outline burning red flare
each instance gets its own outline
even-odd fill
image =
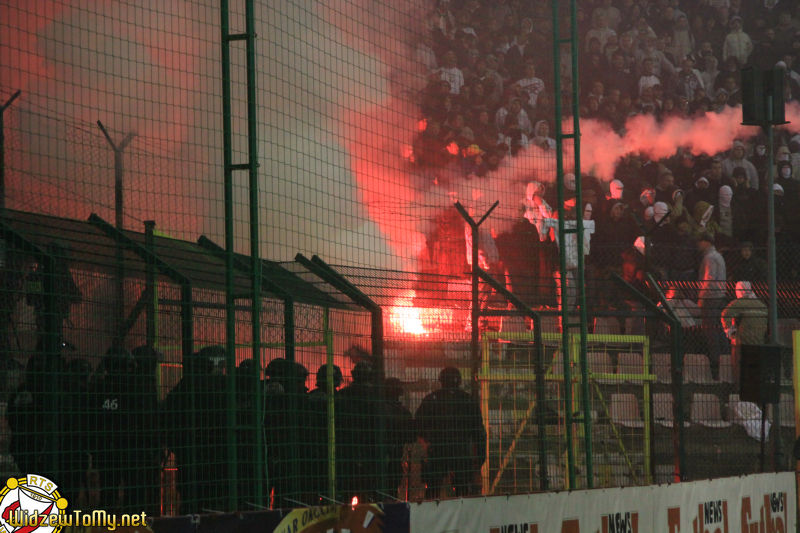
[[[423,324],[420,313],[420,309],[413,306],[414,290],[409,290],[402,293],[395,300],[389,311],[389,321],[393,332],[400,334],[424,335],[428,333]]]

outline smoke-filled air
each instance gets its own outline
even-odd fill
[[[317,254],[334,263],[414,269],[441,216],[458,200],[477,218],[498,200],[499,206],[486,224],[499,233],[518,218],[528,182],[554,183],[556,172],[555,150],[531,142],[495,165],[483,163],[470,170],[454,159],[437,166],[420,161],[420,138],[433,126],[421,110],[432,72],[419,51],[435,27],[434,4],[423,0],[326,2],[308,0],[287,3],[257,2],[257,97],[262,255],[275,260],[290,260],[296,253]],[[7,206],[84,219],[93,211],[110,220],[114,217],[113,152],[95,123],[100,119],[116,143],[132,135],[125,149],[125,227],[140,231],[143,220],[154,219],[163,233],[192,240],[204,233],[222,243],[223,213],[221,50],[218,7],[215,2],[157,1],[110,2],[85,0],[25,2],[14,0],[0,7],[0,101],[21,90],[21,96],[5,112]],[[741,125],[741,108],[729,107],[723,111],[657,120],[652,114],[634,115],[618,133],[605,121],[584,118],[580,122],[581,171],[608,183],[623,156],[641,153],[657,159],[673,156],[679,146],[699,155],[727,151],[735,139],[753,137],[759,130]],[[234,162],[246,160],[244,46],[232,45]],[[234,191],[237,246],[247,252],[247,175],[237,174]],[[452,156],[479,147],[470,142],[445,146]],[[800,126],[800,106],[786,107],[791,129]],[[231,16],[233,34],[245,29],[241,11]],[[572,145],[564,143],[565,172],[572,171]],[[544,48],[539,75],[551,63],[550,48]]]

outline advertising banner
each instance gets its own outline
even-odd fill
[[[404,503],[391,504],[367,504],[355,506],[341,506],[335,505],[303,508],[291,510],[260,511],[243,513],[229,513],[214,515],[201,515],[154,519],[151,526],[154,533],[229,533],[252,532],[277,533],[409,533],[409,505]]]
[[[442,533],[631,533],[663,531],[671,533],[784,533],[795,530],[795,486],[793,473],[765,474],[667,485],[481,498],[412,504],[411,509],[411,532]]]

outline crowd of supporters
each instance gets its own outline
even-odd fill
[[[800,212],[794,207],[800,197],[800,136],[779,128],[775,134],[772,191],[766,191],[769,159],[766,135],[736,139],[725,153],[693,154],[689,148],[679,148],[667,159],[653,160],[643,153],[631,153],[618,163],[611,182],[584,172],[580,177],[583,205],[575,205],[576,176],[564,174],[566,228],[583,218],[587,306],[591,309],[631,309],[631,305],[606,281],[612,272],[644,291],[647,271],[660,280],[674,281],[676,300],[704,308],[702,343],[714,364],[721,342],[720,311],[733,296],[734,282],[747,281],[755,286],[766,281],[767,197],[774,196],[778,281],[800,280]],[[786,1],[727,0],[585,0],[577,3],[579,118],[600,121],[621,136],[630,117],[649,114],[661,123],[673,117],[692,119],[742,105],[741,68],[778,69],[784,73],[784,101],[789,103],[800,100],[800,5]],[[511,0],[438,0],[428,15],[424,37],[416,47],[416,58],[429,75],[419,98],[423,129],[414,142],[414,164],[424,173],[436,175],[438,169],[455,169],[470,180],[480,180],[501,165],[513,166],[520,151],[532,145],[545,152],[556,150],[554,104],[559,99],[565,116],[572,112],[572,61],[569,44],[561,44],[561,64],[554,69],[552,4]],[[574,234],[565,235],[566,279],[559,276],[556,184],[534,176],[507,186],[525,191],[518,219],[500,232],[481,231],[479,243],[481,266],[505,282],[515,294],[534,307],[559,307],[563,290],[574,305],[579,248]],[[453,210],[438,217],[428,245],[429,270],[456,275],[468,271],[470,238],[459,215]],[[566,2],[559,16],[561,36],[569,35],[570,15]],[[554,94],[554,70],[559,72],[561,95]],[[492,306],[490,290],[481,305]],[[440,261],[443,254],[457,260]]]
[[[670,117],[696,117],[741,104],[740,69],[746,66],[783,69],[786,103],[800,98],[800,6],[788,1],[724,0],[596,0],[577,3],[580,118],[602,120],[621,135],[628,117],[648,113],[662,122]],[[481,178],[530,145],[554,151],[554,100],[559,96],[566,114],[572,101],[570,48],[563,44],[560,71],[562,95],[554,95],[552,39],[553,21],[550,3],[503,0],[439,0],[427,17],[426,33],[416,49],[416,59],[428,70],[428,83],[418,98],[424,127],[414,143],[414,163],[424,171],[459,167],[466,177]],[[671,158],[655,161],[642,154],[632,154],[620,161],[610,184],[587,174],[581,176],[584,206],[574,206],[574,176],[566,176],[568,219],[580,214],[588,223],[585,250],[589,267],[601,273],[613,268],[622,273],[625,261],[657,273],[662,279],[697,280],[699,262],[694,243],[702,234],[711,235],[727,261],[730,280],[763,281],[765,270],[747,266],[739,248],[762,254],[766,236],[767,199],[766,182],[768,156],[765,136],[736,140],[726,153],[693,155],[688,149],[677,149]],[[800,137],[779,129],[776,135],[774,162],[777,240],[782,254],[778,275],[781,280],[798,279],[795,243],[800,242],[800,215],[794,207],[800,190]],[[557,216],[554,184],[531,181],[523,200],[529,224],[516,226],[508,233],[521,232],[544,247],[556,238],[546,219]],[[519,258],[503,236],[496,236],[480,245],[488,266],[502,261],[512,273]],[[524,265],[525,269],[548,274],[532,285],[552,285],[552,272],[558,269],[553,246],[549,257]],[[553,289],[528,300],[537,304],[553,304]],[[447,233],[447,215],[439,219],[436,231]],[[562,35],[568,31],[568,9],[562,13]],[[442,252],[436,242],[430,255]],[[526,183],[508,185],[525,189]],[[628,254],[637,248],[641,256]]]

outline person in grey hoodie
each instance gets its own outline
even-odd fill
[[[718,380],[720,355],[727,346],[728,342],[721,325],[721,314],[727,303],[726,294],[726,267],[724,259],[714,246],[714,236],[708,233],[702,233],[697,240],[697,247],[702,257],[698,272],[698,305],[701,310],[701,323],[706,342],[706,350],[710,363],[713,379]]]

